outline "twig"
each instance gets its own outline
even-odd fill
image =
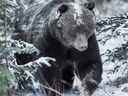
[[[44,85],[41,84],[41,88],[42,87],[51,91],[61,96],[63,96],[63,94],[62,94],[56,90],[50,87],[48,87]]]

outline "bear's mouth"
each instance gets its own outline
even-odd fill
[[[79,53],[80,51],[80,53],[86,51],[88,49],[86,48],[81,48],[83,49],[80,48],[70,47],[71,50]]]
[[[80,52],[86,51],[87,49],[87,47],[76,47],[78,48],[73,48]]]

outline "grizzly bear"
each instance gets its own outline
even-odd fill
[[[34,5],[24,12],[24,13],[21,17],[16,23],[16,29],[15,33],[17,33],[16,35],[12,36],[14,40],[15,39],[20,39],[27,42],[31,43],[37,48],[41,51],[39,57],[44,56],[55,58],[56,60],[55,64],[53,64],[53,66],[49,68],[50,67],[45,66],[39,69],[39,74],[38,74],[40,77],[44,76],[46,80],[51,87],[54,81],[55,80],[59,80],[67,83],[64,83],[64,89],[72,87],[73,80],[74,74],[75,73],[81,81],[81,86],[80,91],[81,96],[91,96],[92,94],[98,86],[99,83],[101,82],[102,68],[101,56],[100,56],[98,44],[96,38],[95,31],[96,33],[96,24],[95,15],[93,11],[94,6],[94,2],[85,2],[77,0],[52,0],[45,4],[41,3],[41,4]]]

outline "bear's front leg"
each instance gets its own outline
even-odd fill
[[[82,82],[80,90],[80,96],[91,96],[98,86],[98,85],[101,81],[102,77],[101,78],[102,72],[102,67],[101,63],[98,64],[96,63],[92,64],[91,66],[91,64],[86,67],[87,68],[83,70],[83,68],[81,71],[79,75]]]
[[[80,59],[79,63],[77,67],[78,69],[79,77],[81,80],[82,82],[81,87],[80,91],[81,89],[81,96],[91,96],[95,90],[98,86],[98,85],[101,81],[102,77],[102,62],[100,54],[98,45],[95,34],[93,36],[89,38],[88,43],[88,48],[85,52],[81,57],[81,61]]]

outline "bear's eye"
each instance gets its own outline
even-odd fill
[[[61,14],[64,13],[68,10],[68,6],[64,4],[60,6],[58,10]]]
[[[90,3],[85,3],[84,6],[90,10],[93,10],[95,7],[95,2],[88,2]]]

